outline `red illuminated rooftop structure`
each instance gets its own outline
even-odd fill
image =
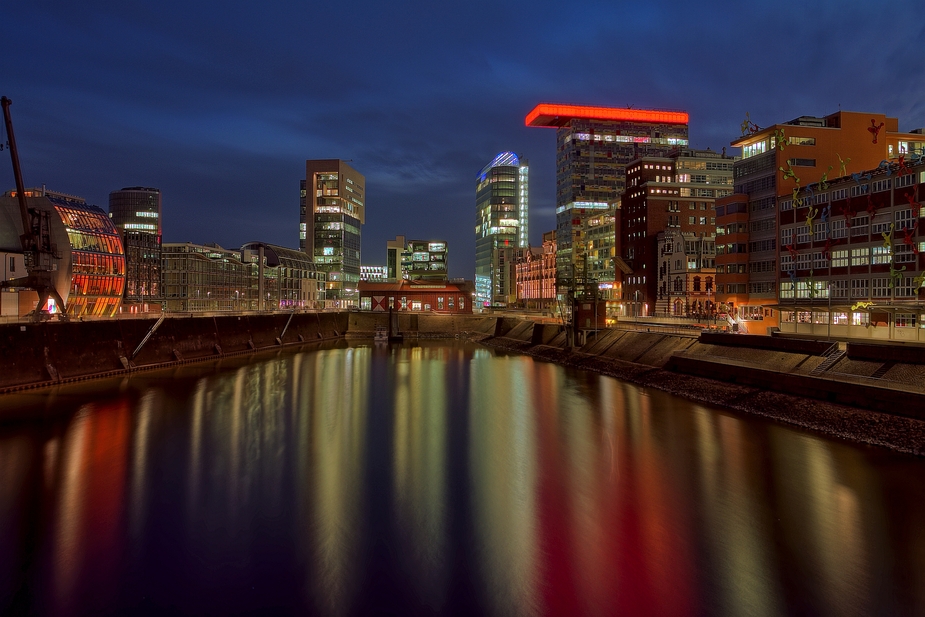
[[[619,121],[642,122],[670,124],[687,124],[689,120],[688,112],[586,106],[540,103],[525,118],[525,126],[558,128],[566,125],[573,119],[587,119],[611,121]]]

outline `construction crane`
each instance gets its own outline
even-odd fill
[[[15,287],[35,290],[40,298],[32,315],[32,321],[40,321],[43,316],[42,311],[49,297],[54,298],[61,310],[62,314],[66,314],[66,306],[55,286],[54,278],[60,256],[51,238],[50,217],[52,213],[46,210],[28,207],[9,107],[13,101],[4,96],[0,98],[12,162],[18,200],[22,222],[23,232],[20,237],[27,276],[7,281],[0,281],[0,287]]]

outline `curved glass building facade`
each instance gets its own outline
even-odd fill
[[[121,304],[125,282],[125,253],[120,235],[108,216],[101,208],[77,201],[56,197],[46,197],[57,213],[65,227],[70,246],[71,266],[71,281],[69,293],[66,298],[68,314],[74,316],[114,316]]]
[[[71,316],[113,316],[121,305],[125,282],[125,256],[122,240],[116,228],[102,208],[87,204],[82,198],[36,189],[25,190],[28,208],[55,213],[48,217],[50,240],[57,255],[54,282],[55,289],[66,304],[66,313]],[[6,220],[15,227],[17,237],[21,232],[22,227],[16,195],[12,191],[5,194],[0,202]],[[59,313],[62,307],[55,307],[52,300],[42,308]]]

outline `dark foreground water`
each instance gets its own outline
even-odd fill
[[[925,460],[837,442],[764,421],[725,413],[606,378],[459,343],[396,347],[345,347],[148,374],[120,382],[96,382],[50,394],[46,392],[0,398],[3,408],[32,406],[54,415],[46,420],[0,424],[0,613],[45,615],[276,615],[456,614],[479,615],[925,615]]]

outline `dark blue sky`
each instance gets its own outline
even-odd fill
[[[474,266],[474,194],[476,172],[502,150],[513,150],[531,162],[530,236],[533,243],[554,226],[554,131],[523,127],[524,116],[539,101],[688,110],[692,147],[720,149],[737,136],[746,111],[760,125],[843,110],[881,112],[899,118],[901,131],[925,126],[925,3],[920,0],[869,1],[559,2],[291,2],[287,3],[105,0],[86,2],[11,0],[3,3],[3,50],[0,60],[0,94],[10,97],[25,182],[79,195],[106,209],[110,191],[126,186],[154,186],[163,190],[165,241],[217,242],[231,249],[253,239],[298,247],[298,188],[307,158],[347,158],[367,178],[367,219],[363,231],[363,263],[385,263],[385,241],[397,235],[450,241],[450,275],[472,278]],[[11,166],[4,150],[0,163],[0,189],[14,188]]]

